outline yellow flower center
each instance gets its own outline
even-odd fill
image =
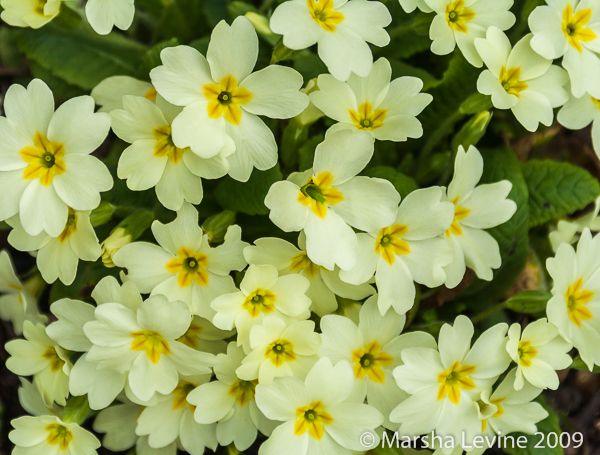
[[[464,7],[465,0],[457,0],[446,5],[446,19],[449,27],[452,29],[462,33],[467,33],[468,31],[467,23],[475,17],[475,12],[468,8]]]
[[[255,389],[258,383],[258,380],[246,381],[239,379],[237,379],[231,386],[229,390],[228,395],[236,397],[237,404],[241,407],[245,406],[249,401],[255,399]]]
[[[45,429],[49,434],[46,440],[49,445],[58,445],[61,451],[66,451],[74,437],[72,432],[65,426],[60,424],[55,423],[46,426]]]
[[[532,346],[529,341],[520,341],[518,348],[518,353],[520,361],[520,365],[526,367],[530,367],[532,363],[530,360],[536,356],[538,351]]]
[[[158,332],[147,330],[141,330],[143,331],[134,332],[130,334],[133,339],[131,346],[132,351],[145,351],[147,356],[153,364],[158,363],[162,354],[171,354],[170,348],[168,343]]]
[[[77,231],[78,219],[76,212],[72,208],[68,207],[68,217],[66,222],[65,227],[61,233],[58,238],[61,243],[64,243],[71,235]]]
[[[385,379],[385,374],[382,367],[386,367],[392,364],[393,358],[389,355],[381,350],[381,346],[378,341],[373,341],[364,348],[358,349],[352,353],[352,359],[354,363],[354,372],[357,379],[363,379],[366,375],[373,381],[377,383],[383,383]]]
[[[407,233],[407,226],[405,225],[396,224],[381,230],[377,239],[375,248],[375,252],[382,255],[384,259],[388,264],[393,265],[395,260],[395,255],[405,255],[410,253],[410,248],[407,242],[401,238]]]
[[[317,176],[310,178],[307,182],[300,190],[298,197],[298,201],[305,206],[310,206],[314,214],[321,218],[325,218],[327,211],[327,206],[335,205],[343,200],[343,196],[341,192],[331,186],[333,182],[333,175],[326,171]]]
[[[177,341],[182,343],[189,347],[194,349],[198,349],[200,343],[198,337],[199,334],[204,328],[195,322],[193,320],[189,327],[184,335],[177,339]]]
[[[20,151],[20,155],[25,162],[29,163],[24,172],[23,179],[34,179],[39,178],[41,183],[45,186],[50,186],[55,175],[63,174],[66,170],[64,159],[64,145],[60,143],[52,143],[42,134],[38,132],[34,137],[34,147],[27,147]]]
[[[359,130],[366,130],[371,131],[382,127],[388,111],[384,109],[378,109],[374,111],[370,102],[366,101],[359,108],[358,112],[353,110],[349,110],[350,117],[355,125]]]
[[[167,156],[169,160],[174,164],[176,164],[180,162],[186,149],[181,149],[175,146],[172,139],[171,130],[171,126],[161,126],[163,127],[158,127],[153,130],[153,134],[157,141],[154,150],[154,156],[159,157]]]
[[[194,282],[200,285],[207,285],[209,277],[206,268],[208,261],[208,257],[202,253],[196,252],[188,248],[182,247],[178,252],[178,257],[173,259],[166,264],[166,267],[169,272],[178,274],[178,283],[182,288],[190,286]]]
[[[565,295],[567,310],[570,320],[579,327],[581,327],[581,320],[589,320],[593,318],[591,311],[585,305],[593,298],[594,294],[592,291],[584,290],[581,289],[582,285],[582,277],[572,285],[568,287]]]
[[[334,0],[307,0],[307,6],[312,17],[325,31],[332,32],[336,31],[336,25],[344,21],[344,15],[338,11],[334,11]]]
[[[286,362],[290,362],[296,360],[296,355],[293,350],[293,344],[287,340],[280,339],[272,342],[267,348],[264,354],[266,358],[270,359],[273,364],[277,367],[282,366]]]
[[[590,20],[592,13],[591,7],[574,14],[573,13],[572,7],[569,3],[563,13],[562,22],[562,30],[571,45],[580,53],[583,51],[581,42],[588,42],[593,40],[596,38],[596,34],[591,30],[585,26]]]
[[[451,402],[455,404],[458,404],[460,400],[460,389],[470,390],[475,388],[475,385],[473,381],[469,376],[475,372],[476,368],[475,366],[467,365],[461,365],[459,361],[456,361],[450,368],[450,369],[439,374],[438,377],[439,386],[437,399],[441,400],[448,396]]]
[[[46,350],[41,356],[45,359],[50,360],[50,369],[52,373],[56,373],[62,369],[65,363],[65,361],[60,358],[54,346],[49,346]]]
[[[209,117],[215,119],[224,116],[227,121],[235,125],[239,125],[241,121],[242,113],[240,106],[250,102],[253,96],[251,92],[244,88],[238,88],[238,83],[235,77],[230,75],[223,78],[219,84],[214,83],[203,86],[203,93],[209,101],[207,109]]]
[[[502,66],[499,78],[499,82],[507,93],[519,97],[519,93],[529,87],[525,82],[519,80],[521,71],[520,68],[512,68],[507,70],[504,65]]]
[[[275,310],[274,303],[276,300],[276,295],[267,290],[259,288],[247,296],[243,303],[242,307],[248,311],[253,318],[260,316],[261,312],[266,314],[271,313]]]
[[[591,97],[592,102],[593,102],[596,107],[596,108],[600,110],[600,100],[597,99],[593,97]]]
[[[459,223],[459,221],[467,217],[471,210],[457,205],[458,204],[459,196],[458,196],[452,201],[455,206],[455,212],[453,221],[450,227],[446,232],[446,235],[449,237],[451,234],[456,235],[462,235],[462,229]]]
[[[312,403],[308,406],[297,408],[296,413],[297,420],[295,424],[294,434],[301,437],[308,430],[309,435],[318,440],[322,439],[324,432],[324,426],[332,423],[333,419],[329,413],[325,412],[324,406],[320,400]]]
[[[499,399],[490,400],[490,404],[496,405],[497,409],[496,413],[491,416],[492,418],[496,418],[502,416],[504,412],[503,407],[499,404],[505,400],[505,398],[497,398]],[[487,419],[483,419],[485,420],[482,420],[482,433],[486,430],[487,424]],[[478,402],[482,411],[486,409],[488,405],[480,401]]]
[[[152,87],[144,94],[144,98],[145,98],[153,102],[155,102],[158,94],[155,88],[153,87]]]
[[[292,258],[292,262],[290,266],[290,271],[297,272],[302,270],[311,278],[315,278],[319,272],[321,267],[313,263],[308,257],[307,252],[303,252],[298,255]]]
[[[192,392],[197,386],[196,385],[186,381],[180,381],[177,386],[173,392],[174,395],[172,408],[175,410],[182,409],[189,405],[192,412],[194,412],[196,408],[195,406],[191,405],[187,402],[187,398],[188,394]]]

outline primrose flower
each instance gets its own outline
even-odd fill
[[[172,137],[172,122],[182,109],[166,102],[162,97],[158,96],[154,103],[143,97],[123,96],[124,110],[116,109],[111,112],[113,130],[123,140],[132,144],[121,155],[118,166],[118,177],[127,181],[128,188],[134,191],[142,191],[154,187],[159,200],[166,208],[176,211],[180,209],[185,201],[198,205],[203,199],[203,190],[201,178],[214,179],[224,176],[229,171],[229,164],[226,157],[234,153],[235,149],[232,144],[210,159],[204,159],[191,152],[189,148],[182,149],[175,146]]]
[[[575,0],[558,2],[552,1],[547,1],[548,5],[539,6],[530,14],[528,22],[533,35],[531,46],[533,50],[545,58],[550,60],[562,58],[562,65],[568,72],[571,84],[572,94],[577,98],[581,98],[587,92],[596,98],[600,98],[600,86],[597,81],[600,76],[600,59],[598,53],[600,49],[600,9],[595,2]]]
[[[456,156],[454,177],[447,190],[446,199],[455,205],[454,221],[444,236],[454,250],[454,260],[444,268],[447,274],[446,287],[455,288],[462,280],[467,267],[472,268],[480,279],[490,281],[493,277],[492,269],[500,268],[501,258],[497,241],[484,230],[501,224],[509,220],[517,209],[515,202],[507,198],[512,188],[512,184],[506,180],[490,184],[477,185],[483,173],[483,158],[477,149],[472,145],[466,153],[461,145]]]
[[[17,454],[26,455],[42,454],[49,455],[95,455],[97,450],[101,445],[95,436],[75,423],[67,423],[55,416],[46,415],[37,417],[26,416],[10,421],[14,430],[9,433],[9,440],[16,446],[13,452]]]
[[[288,326],[282,319],[267,315],[263,320],[261,325],[257,325],[251,328],[249,342],[250,352],[236,371],[237,376],[246,381],[258,380],[263,385],[271,385],[275,377],[288,376],[293,376],[303,380],[318,358],[317,351],[321,343],[321,336],[314,332],[315,326],[314,321],[301,321],[292,323]]]
[[[600,316],[600,264],[598,260],[600,252],[600,236],[592,237],[591,231],[587,227],[583,232],[575,250],[571,245],[564,243],[560,245],[554,258],[549,258],[546,264],[548,272],[554,281],[552,292],[553,296],[548,303],[547,310],[548,321],[557,327],[561,336],[577,348],[582,359],[591,371],[594,364],[600,365],[600,352],[597,348],[600,344],[600,331],[597,323]]]
[[[36,29],[40,28],[54,19],[60,11],[62,0],[1,0],[0,5],[3,9],[0,16],[3,21],[12,26],[19,27],[30,27]]]
[[[456,318],[453,326],[446,324],[441,328],[437,349],[418,347],[404,349],[401,354],[404,365],[397,367],[394,371],[394,375],[401,389],[411,395],[390,413],[390,421],[401,423],[400,434],[416,436],[434,431],[441,437],[452,436],[455,440],[462,440],[463,431],[466,440],[472,440],[473,436],[481,434],[482,426],[476,404],[484,390],[489,389],[510,364],[510,358],[506,351],[506,334],[508,327],[505,323],[495,325],[484,332],[471,347],[471,342],[474,332],[473,325],[469,318],[461,315]]]
[[[294,274],[283,276],[279,276],[276,268],[269,265],[250,265],[240,285],[240,291],[222,295],[214,299],[211,305],[212,309],[217,313],[213,319],[214,326],[223,330],[230,330],[235,327],[238,333],[237,340],[238,346],[249,347],[249,341],[251,328],[261,324],[266,316],[270,314],[290,323],[294,321],[307,319],[309,315],[310,300],[305,294],[309,286],[309,281],[300,275]]]
[[[6,118],[0,116],[0,192],[3,196],[0,200],[0,220],[5,220],[17,214],[25,231],[35,237],[43,231],[54,238],[60,236],[68,221],[69,207],[77,211],[87,211],[95,209],[100,203],[100,192],[112,189],[112,178],[104,163],[89,154],[102,144],[109,131],[110,119],[106,113],[94,113],[94,100],[88,96],[73,98],[63,104],[54,113],[54,101],[52,93],[46,84],[38,79],[34,79],[27,88],[13,84],[7,92],[4,102]]]
[[[52,283],[58,279],[67,286],[73,283],[77,273],[79,259],[94,262],[101,256],[101,248],[97,237],[90,221],[90,211],[76,211],[69,207],[67,220],[63,229],[59,236],[53,237],[43,232],[35,236],[29,235],[24,229],[17,215],[6,221],[12,228],[8,238],[10,244],[19,251],[37,252],[36,260],[37,266],[44,280],[48,283]]]
[[[337,267],[333,270],[329,270],[314,263],[310,260],[306,252],[306,237],[302,232],[298,238],[299,249],[287,241],[277,238],[263,238],[255,240],[255,245],[244,248],[244,256],[249,264],[264,265],[271,265],[277,268],[280,276],[297,273],[309,280],[310,286],[306,293],[312,302],[310,309],[321,317],[334,312],[338,306],[336,295],[350,300],[362,300],[375,292],[372,286],[366,283],[356,286],[343,282],[340,278],[340,271]]]
[[[446,280],[445,266],[451,263],[453,257],[452,250],[446,241],[440,237],[452,224],[454,213],[454,206],[451,202],[443,201],[444,191],[439,186],[414,191],[405,198],[400,205],[394,222],[383,229],[365,234],[358,234],[359,252],[355,269],[340,272],[341,279],[354,284],[364,283],[370,280],[374,273],[378,291],[378,306],[383,316],[391,306],[398,314],[404,314],[413,307],[416,293],[413,280],[432,288],[442,285]]]
[[[203,352],[207,352],[216,355],[220,353],[225,353],[227,349],[227,344],[224,340],[235,335],[235,331],[226,331],[218,329],[209,321],[194,315],[189,328],[184,335],[177,340],[178,341],[196,350]]]
[[[569,129],[578,130],[583,129],[592,123],[591,133],[592,143],[597,155],[600,157],[600,121],[596,121],[600,118],[600,101],[587,93],[580,98],[576,98],[571,94],[570,98],[564,105],[558,113],[557,118],[560,124]]]
[[[372,157],[374,148],[372,136],[365,131],[355,133],[345,130],[327,136],[324,142],[318,145],[316,149],[313,168],[305,172],[291,174],[286,181],[277,182],[271,186],[264,203],[271,211],[269,216],[276,225],[287,232],[303,230],[306,236],[306,250],[311,261],[330,270],[337,265],[343,270],[350,270],[356,265],[358,250],[358,239],[352,227],[369,232],[375,231],[391,224],[394,220],[400,196],[389,181],[356,175],[364,169]]]
[[[0,317],[4,320],[9,320],[12,324],[15,334],[19,336],[23,333],[23,324],[26,319],[34,323],[46,323],[47,317],[41,314],[38,309],[36,298],[28,288],[28,283],[23,284],[16,275],[10,255],[7,250],[0,250]]]
[[[513,4],[513,0],[477,0],[473,1],[457,0],[424,0],[427,4],[436,14],[430,27],[430,37],[433,41],[430,49],[434,54],[441,55],[449,54],[458,46],[467,61],[475,67],[481,67],[483,63],[474,43],[474,39],[485,37],[487,29],[493,25],[502,30],[506,30],[512,27],[516,20],[514,14],[509,11]]]
[[[144,97],[150,101],[155,102],[157,97],[157,93],[151,83],[139,80],[129,76],[111,76],[102,81],[92,90],[91,95],[99,107],[98,112],[105,112],[109,113],[116,109],[123,109],[123,104],[122,100],[125,95]]]
[[[558,328],[544,318],[528,324],[522,332],[520,324],[514,323],[508,331],[507,351],[513,360],[517,363],[516,376],[514,386],[515,390],[521,390],[524,386],[525,381],[540,389],[549,388],[555,390],[559,387],[559,380],[556,370],[562,370],[568,368],[572,362],[572,358],[567,354],[573,346],[563,339],[559,334]]]
[[[207,447],[215,451],[218,444],[216,434],[216,424],[199,424],[194,419],[194,414],[196,407],[189,404],[187,398],[190,392],[196,389],[199,385],[207,383],[210,379],[210,375],[201,375],[197,376],[185,376],[181,377],[175,389],[171,394],[159,397],[157,403],[151,406],[144,407],[137,419],[136,434],[140,436],[148,436],[148,444],[151,448],[158,449],[167,448],[176,442],[187,452],[193,455],[202,455]]]
[[[163,65],[151,70],[151,79],[159,94],[174,105],[185,107],[183,111],[173,122],[173,143],[181,149],[189,148],[200,157],[210,159],[235,143],[236,153],[228,157],[231,167],[228,174],[236,180],[247,181],[254,167],[260,170],[271,169],[277,162],[277,145],[272,132],[258,116],[262,115],[272,118],[291,118],[301,113],[308,105],[308,96],[300,92],[303,82],[301,75],[293,69],[274,65],[252,74],[258,55],[258,39],[255,29],[247,18],[239,16],[230,27],[224,20],[213,29],[206,58],[193,48],[186,46],[166,48],[160,53]]]
[[[548,417],[548,412],[538,403],[533,401],[543,391],[526,382],[523,388],[517,391],[513,388],[516,376],[516,369],[512,369],[492,394],[491,390],[483,391],[481,399],[478,403],[480,416],[482,420],[482,435],[490,438],[499,434],[505,435],[516,432],[534,435],[538,430],[535,424]]]
[[[367,300],[360,310],[358,327],[347,316],[329,315],[321,319],[322,338],[323,342],[319,351],[320,356],[327,357],[335,364],[345,359],[352,365],[355,379],[352,396],[360,403],[367,399],[368,404],[379,410],[385,416],[384,427],[397,430],[397,425],[390,422],[388,417],[393,409],[409,396],[398,387],[392,373],[395,367],[402,365],[401,354],[404,349],[411,347],[424,347],[435,349],[436,343],[432,336],[423,332],[414,332],[400,335],[405,323],[405,316],[389,311],[384,317],[379,313],[376,295]]]
[[[187,402],[196,408],[194,416],[197,422],[204,425],[208,425],[218,422],[216,432],[218,441],[221,446],[226,446],[233,443],[238,450],[242,452],[246,450],[253,444],[257,437],[258,431],[265,435],[269,436],[274,428],[274,423],[268,420],[258,408],[255,399],[255,390],[258,380],[244,381],[237,376],[236,371],[240,366],[245,356],[242,348],[231,342],[227,348],[227,354],[221,354],[217,355],[218,363],[213,370],[218,380],[201,385],[188,394]]]
[[[318,43],[318,54],[333,76],[342,81],[348,80],[352,72],[365,78],[370,73],[373,65],[373,56],[367,42],[379,47],[387,46],[391,40],[385,29],[393,20],[386,6],[380,2],[357,0],[291,0],[283,3],[276,8],[271,18],[270,25],[273,32],[283,36],[283,44],[290,49],[301,50]]]
[[[141,304],[136,313],[121,304],[115,303],[106,303],[96,308],[95,313],[96,320],[86,323],[84,327],[85,334],[93,344],[87,355],[87,361],[96,363],[101,367],[128,374],[129,384],[132,392],[139,400],[146,401],[150,400],[156,392],[166,395],[171,394],[178,384],[180,374],[187,375],[208,374],[216,359],[213,355],[196,351],[176,340],[186,333],[191,321],[191,315],[186,305],[181,301],[169,302],[165,296],[155,295]]]
[[[135,12],[134,0],[88,0],[85,8],[86,16],[91,26],[98,34],[105,35],[109,34],[115,26],[122,30],[127,30],[131,25],[133,21]]]
[[[44,402],[49,406],[54,402],[64,407],[69,391],[69,375],[71,368],[69,354],[48,337],[42,324],[34,324],[25,320],[23,327],[23,333],[25,340],[20,339],[9,341],[5,346],[6,351],[12,356],[6,361],[7,368],[15,374],[22,376],[33,376],[33,382],[43,395]]]
[[[551,126],[554,118],[553,108],[561,106],[567,102],[569,93],[562,87],[569,82],[568,73],[532,50],[530,43],[533,35],[529,34],[519,41],[512,50],[508,37],[496,27],[490,27],[487,31],[486,39],[475,39],[475,46],[489,70],[482,72],[478,80],[478,92],[487,95],[491,95],[494,106],[499,109],[511,109],[518,121],[529,131],[537,131],[540,122],[546,126]]]
[[[374,65],[369,75],[362,77],[352,74],[347,82],[342,82],[330,75],[324,74],[319,76],[318,81],[319,90],[311,93],[310,97],[313,104],[329,117],[339,122],[328,130],[327,134],[344,129],[355,131],[368,131],[377,140],[405,141],[409,138],[420,138],[423,134],[422,126],[416,117],[433,99],[430,94],[420,93],[424,83],[416,77],[402,77],[391,81],[391,65],[387,59],[381,58]]]
[[[127,279],[133,281],[142,293],[163,294],[171,299],[185,302],[192,313],[211,320],[215,312],[210,308],[210,304],[217,296],[236,291],[232,277],[228,274],[233,270],[242,270],[246,265],[242,251],[247,244],[241,241],[241,230],[238,225],[229,227],[223,244],[214,248],[210,247],[207,237],[198,224],[198,212],[190,203],[184,203],[173,222],[165,225],[155,220],[151,229],[159,245],[142,242],[134,242],[123,247],[114,255],[113,260],[116,265],[127,268],[128,272]]]
[[[333,366],[329,358],[322,358],[316,363],[308,374],[304,382],[294,377],[277,377],[271,386],[259,384],[256,388],[256,400],[259,407],[269,419],[284,422],[273,431],[269,439],[261,445],[259,455],[273,455],[281,453],[282,448],[299,455],[307,455],[317,453],[327,453],[349,455],[354,451],[363,452],[365,447],[360,443],[360,436],[367,432],[372,434],[376,445],[379,441],[379,436],[373,431],[382,424],[384,419],[380,412],[371,406],[358,403],[351,398],[354,382],[354,378],[350,364],[344,360]]]

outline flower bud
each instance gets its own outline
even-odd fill
[[[279,36],[273,33],[270,27],[268,18],[260,14],[250,11],[245,13],[245,17],[250,21],[255,28],[258,34],[264,39],[272,45],[275,46],[279,40]]]
[[[229,226],[235,223],[236,216],[235,212],[227,210],[216,215],[210,217],[203,222],[202,228],[208,237],[209,242],[218,242],[223,241],[225,235]]]
[[[310,126],[322,117],[324,116],[323,112],[313,105],[312,101],[308,106],[302,113],[295,117],[295,120],[302,126]],[[317,83],[317,79],[315,78],[309,81],[306,86],[300,91],[308,95],[311,93],[319,90]]]
[[[128,233],[126,229],[122,227],[118,227],[112,231],[108,238],[107,237],[101,245],[102,251],[102,261],[106,268],[113,268],[115,265],[112,260],[113,256],[124,246],[132,242],[132,235]]]
[[[109,221],[114,213],[116,208],[115,206],[107,202],[103,202],[95,209],[91,212],[90,217],[90,221],[93,227],[99,226]]]

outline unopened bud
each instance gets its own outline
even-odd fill
[[[102,202],[96,209],[91,212],[90,217],[90,222],[94,228],[95,227],[99,226],[109,221],[112,217],[115,211],[116,207],[110,203],[106,202]]]
[[[322,117],[324,116],[323,112],[318,109],[311,101],[308,106],[302,113],[295,117],[295,119],[300,125],[305,126],[310,126]],[[308,95],[311,93],[319,90],[317,83],[317,79],[315,78],[309,81],[306,86],[300,91]]]
[[[274,33],[271,29],[269,23],[269,19],[263,15],[262,15],[252,11],[245,13],[245,17],[250,21],[255,28],[258,34],[264,39],[272,45],[275,46],[279,40],[280,36]]]
[[[235,223],[236,216],[235,212],[228,210],[207,218],[202,226],[202,228],[208,237],[209,242],[219,242],[223,240],[228,228]]]
[[[272,55],[270,64],[275,64],[280,61],[289,60],[293,58],[297,51],[287,48],[283,43],[283,39],[280,39],[275,47]]]
[[[122,227],[118,227],[101,243],[102,253],[102,260],[105,267],[110,268],[116,267],[113,261],[113,256],[124,246],[132,242],[132,235],[128,233],[126,229]]]

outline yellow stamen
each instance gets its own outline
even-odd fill
[[[215,119],[224,116],[228,122],[235,125],[239,125],[241,121],[242,113],[240,106],[250,102],[253,96],[251,92],[244,88],[238,88],[238,84],[235,77],[230,75],[223,78],[219,84],[214,83],[203,86],[203,93],[209,101],[207,109],[209,117]]]
[[[581,278],[568,288],[565,295],[567,310],[570,320],[579,327],[581,327],[581,320],[589,320],[593,318],[591,311],[585,305],[593,298],[594,294],[592,291],[586,290],[582,290],[583,279]]]
[[[248,311],[253,318],[260,316],[261,312],[266,314],[271,313],[275,310],[274,303],[276,300],[275,294],[261,288],[257,288],[256,290],[246,297],[242,307]]]
[[[475,372],[476,368],[475,366],[467,365],[461,365],[459,361],[456,361],[450,368],[449,370],[443,372],[438,375],[438,381],[440,385],[437,398],[442,401],[447,395],[451,402],[455,404],[458,404],[460,400],[460,389],[470,390],[475,388],[475,384],[469,376]]]
[[[229,390],[228,395],[236,397],[237,404],[241,407],[245,406],[248,402],[255,399],[255,389],[258,384],[258,380],[246,381],[239,379],[237,379],[231,386]]]
[[[588,42],[593,40],[596,38],[596,34],[591,30],[585,26],[591,18],[592,14],[591,8],[586,9],[573,14],[572,6],[569,3],[563,13],[562,22],[562,29],[571,46],[573,46],[580,53],[583,51],[581,42]]]
[[[382,367],[386,367],[392,364],[393,360],[391,356],[381,350],[381,346],[378,341],[373,341],[363,348],[357,350],[352,353],[352,360],[354,363],[354,372],[357,379],[362,379],[367,375],[372,381],[383,384],[385,379],[385,374]]]
[[[518,353],[520,361],[520,365],[526,367],[530,367],[532,363],[531,360],[533,358],[537,355],[537,350],[531,345],[529,341],[520,341],[518,348]]]
[[[175,146],[172,139],[171,130],[171,126],[161,126],[163,127],[158,127],[153,130],[153,134],[157,141],[154,148],[154,156],[159,157],[167,156],[169,160],[174,164],[180,163],[184,153],[187,149],[181,149]]]
[[[309,435],[318,440],[322,439],[324,432],[324,425],[328,425],[332,423],[333,419],[329,413],[325,412],[324,406],[320,400],[312,403],[308,406],[297,408],[296,413],[297,420],[295,424],[294,434],[298,436],[302,435],[308,430]]]
[[[473,10],[464,7],[465,0],[457,0],[446,5],[446,19],[449,27],[452,29],[462,33],[467,33],[468,31],[467,23],[475,17],[475,13]]]
[[[66,170],[64,159],[64,145],[60,143],[52,143],[42,134],[38,132],[34,137],[34,147],[27,147],[20,151],[20,155],[25,162],[30,164],[24,170],[23,179],[35,179],[39,178],[41,183],[45,186],[49,186],[52,182],[54,176],[63,174]]]
[[[382,127],[388,111],[384,109],[378,109],[374,111],[370,102],[366,101],[359,108],[358,113],[353,110],[349,110],[350,117],[355,125],[359,130],[366,130],[371,131]]]
[[[52,373],[56,373],[62,369],[65,363],[65,361],[60,358],[56,350],[53,346],[49,346],[46,350],[41,356],[45,359],[50,360],[50,369]]]
[[[206,269],[208,262],[208,257],[202,253],[196,252],[188,248],[182,247],[178,252],[178,257],[173,259],[166,264],[166,267],[169,272],[178,274],[178,283],[182,288],[190,286],[194,282],[200,285],[207,285],[209,277]]]
[[[467,217],[471,210],[457,205],[458,204],[459,196],[458,196],[452,201],[455,206],[455,213],[453,221],[450,227],[446,232],[446,235],[449,237],[451,234],[456,235],[462,235],[462,229],[459,223],[459,221]]]
[[[343,196],[341,192],[331,186],[333,182],[333,175],[326,171],[317,176],[310,178],[304,186],[300,190],[298,197],[298,201],[305,206],[310,206],[314,214],[321,218],[325,218],[327,211],[327,206],[335,205],[343,200]]]
[[[46,425],[45,429],[49,434],[46,440],[49,445],[58,445],[61,451],[66,451],[74,437],[72,432],[68,428],[63,425],[55,423],[55,424]]]
[[[410,248],[407,242],[402,239],[408,229],[406,225],[397,224],[386,228],[382,228],[376,241],[375,252],[382,255],[384,259],[388,264],[393,265],[395,260],[395,256],[405,255],[410,253]]]
[[[141,330],[143,331],[134,332],[129,335],[134,338],[131,345],[131,351],[145,351],[147,356],[153,364],[158,363],[162,354],[171,354],[170,348],[168,343],[158,332],[147,330]]]
[[[591,97],[592,101],[596,107],[596,108],[600,110],[600,100],[597,99],[593,97]]]
[[[77,231],[78,222],[78,218],[76,213],[73,209],[69,207],[68,210],[68,216],[66,224],[64,229],[58,238],[61,243],[64,243],[71,235]]]
[[[303,252],[298,255],[292,258],[292,262],[290,266],[290,271],[297,272],[302,270],[311,278],[315,278],[319,272],[321,267],[313,263],[308,257],[307,252]]]
[[[334,0],[307,0],[307,6],[312,17],[326,32],[335,32],[337,24],[340,24],[344,19],[344,15],[340,12],[334,10]]]
[[[528,88],[528,85],[524,82],[519,80],[520,76],[521,70],[520,68],[512,68],[507,70],[504,65],[502,66],[499,78],[499,82],[507,93],[519,97],[520,92]]]
[[[144,94],[144,98],[145,98],[153,102],[155,102],[158,94],[155,88],[153,87],[152,87]]]
[[[272,342],[267,348],[264,354],[266,358],[270,359],[273,364],[277,367],[281,367],[285,362],[290,362],[296,360],[296,355],[293,350],[293,344],[287,340],[280,339]]]

